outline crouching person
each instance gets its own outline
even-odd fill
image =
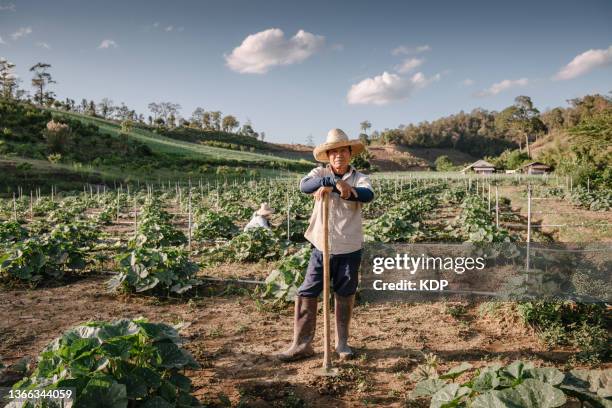
[[[248,224],[244,227],[244,231],[254,228],[265,228],[269,230],[271,229],[270,224],[270,218],[274,213],[274,209],[270,208],[267,203],[262,203],[259,209],[255,211],[251,219]]]
[[[305,236],[314,246],[303,284],[299,288],[295,301],[293,342],[288,349],[277,355],[281,361],[292,361],[314,355],[312,343],[315,334],[318,297],[323,288],[323,195],[329,193],[329,227],[330,273],[335,302],[335,349],[341,359],[353,358],[353,352],[348,344],[349,329],[358,282],[358,272],[361,260],[363,238],[361,209],[363,204],[373,200],[374,194],[369,179],[349,164],[352,156],[364,151],[364,145],[358,140],[349,140],[346,134],[340,129],[331,129],[328,134],[326,142],[316,147],[313,153],[317,161],[328,163],[325,167],[316,168],[300,181],[300,190],[304,193],[313,195],[315,199],[313,210]]]

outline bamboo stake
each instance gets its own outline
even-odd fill
[[[495,203],[496,221],[496,227],[499,228],[499,202],[498,187],[496,184],[495,189]]]
[[[530,261],[529,257],[530,257],[529,251],[530,247],[531,233],[531,185],[528,185],[527,198],[528,215],[527,226],[527,243],[526,264],[526,268],[527,272],[529,271]]]

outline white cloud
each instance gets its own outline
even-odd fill
[[[165,27],[165,29],[163,29],[167,32],[169,32],[173,31],[174,27],[173,25],[168,25],[170,26]]]
[[[352,85],[347,95],[347,102],[350,104],[367,104],[382,105],[408,98],[414,90],[422,88],[426,86],[432,82],[440,79],[440,73],[427,79],[422,72],[415,73],[411,78],[400,77],[400,75],[385,72],[381,75],[371,78],[367,78],[356,84]]]
[[[28,35],[33,32],[32,31],[31,27],[21,27],[15,32],[11,34],[12,39],[15,40]]]
[[[243,41],[241,45],[235,48],[230,55],[224,55],[228,68],[240,73],[248,73],[265,74],[271,67],[299,63],[310,57],[322,47],[325,41],[325,37],[300,30],[291,38],[285,38],[283,31],[277,28],[272,28],[247,36]]]
[[[154,22],[153,25],[154,28],[158,28],[160,24],[159,22]]]
[[[401,64],[395,67],[396,71],[400,73],[407,73],[412,71],[421,65],[424,61],[424,59],[420,58],[408,58],[410,59],[405,59]]]
[[[110,39],[104,39],[100,44],[98,47],[98,49],[102,49],[117,48],[118,46],[118,45],[114,40]]]
[[[555,80],[569,80],[587,73],[597,68],[606,66],[612,64],[612,45],[605,49],[591,49],[578,55],[568,64],[562,68],[560,70],[553,78]]]
[[[15,4],[13,3],[7,3],[9,4],[1,5],[0,6],[0,11],[10,11],[15,12],[16,10]]]
[[[476,94],[476,96],[484,97],[485,96],[491,96],[496,95],[502,92],[514,87],[525,86],[529,83],[527,78],[519,78],[521,79],[512,80],[506,79],[499,82],[495,83],[488,88]]]
[[[0,44],[6,44],[6,43],[2,38],[0,35]]]
[[[415,54],[431,50],[431,47],[428,45],[423,45],[415,47],[411,47],[405,46],[402,45],[397,47],[391,51],[392,55],[396,56],[403,55]]]
[[[465,79],[461,82],[461,85],[466,86],[470,86],[474,84],[475,82],[475,81],[469,78]]]
[[[40,42],[36,43],[37,46],[45,49],[51,49],[50,45],[48,43],[44,42]]]

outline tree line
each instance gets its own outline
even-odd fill
[[[374,131],[368,135],[367,131],[372,125],[368,120],[360,123],[361,132],[360,139],[367,144],[393,144],[411,147],[440,148],[452,148],[479,157],[501,155],[504,151],[517,149],[524,152],[531,158],[530,145],[547,135],[570,129],[592,116],[612,109],[612,99],[608,96],[597,94],[567,100],[569,106],[565,108],[558,107],[541,112],[535,106],[529,96],[517,96],[513,104],[498,112],[477,108],[468,113],[462,112],[432,121],[424,121],[416,124],[402,125],[392,129],[387,128],[381,131]]]
[[[180,116],[181,105],[173,102],[152,102],[147,105],[151,115],[146,116],[133,110],[124,103],[116,104],[112,99],[104,98],[98,102],[84,98],[78,104],[74,99],[68,98],[64,100],[57,99],[55,93],[50,89],[51,85],[56,83],[51,74],[51,64],[40,62],[32,66],[29,70],[32,74],[31,85],[34,92],[32,96],[26,89],[19,88],[21,81],[14,72],[15,65],[4,58],[0,58],[0,88],[2,97],[9,99],[28,101],[40,106],[71,112],[75,112],[101,118],[123,122],[132,122],[159,128],[172,129],[179,127],[185,127],[210,131],[222,131],[251,137],[264,141],[266,132],[259,132],[255,131],[249,119],[241,126],[235,115],[229,114],[224,116],[221,111],[207,111],[200,107],[196,108],[188,120]]]

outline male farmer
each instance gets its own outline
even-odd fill
[[[341,359],[350,359],[354,355],[347,343],[354,299],[357,287],[363,237],[361,211],[362,204],[370,201],[375,197],[369,179],[349,164],[352,155],[358,154],[364,150],[363,144],[358,140],[349,140],[346,134],[341,129],[333,129],[328,132],[326,142],[316,147],[313,153],[316,160],[322,162],[330,162],[326,166],[315,168],[299,182],[302,193],[313,194],[316,200],[305,236],[314,246],[304,281],[298,290],[295,302],[293,342],[289,348],[277,356],[281,361],[291,361],[314,355],[314,351],[311,344],[315,334],[317,307],[317,298],[323,289],[323,194],[329,194],[329,231],[330,273],[335,299],[335,343],[336,351]]]
[[[269,207],[267,203],[262,203],[260,208],[255,212],[254,212],[253,216],[249,222],[244,228],[244,231],[253,228],[261,227],[262,228],[270,229],[270,225],[269,221],[270,217],[275,211]]]

